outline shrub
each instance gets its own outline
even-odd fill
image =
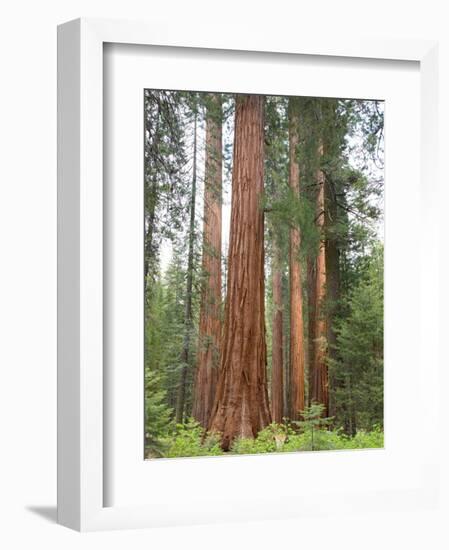
[[[350,449],[373,448],[384,448],[384,435],[383,431],[377,424],[372,431],[366,431],[362,430],[357,432],[353,438],[347,438],[347,443],[345,448]]]
[[[235,440],[231,448],[231,453],[236,454],[254,454],[259,453],[282,452],[285,445],[285,443],[293,432],[287,424],[272,423],[268,426],[259,432],[256,438],[239,438]]]
[[[383,433],[380,427],[376,426],[371,432],[360,431],[353,437],[346,435],[341,429],[329,430],[308,426],[307,430],[296,432],[286,424],[272,424],[259,433],[255,439],[241,438],[235,440],[230,452],[234,454],[251,454],[281,452],[292,452],[351,449],[370,448],[383,448]]]
[[[224,454],[220,446],[219,438],[216,434],[206,433],[199,423],[190,418],[186,423],[177,425],[176,430],[172,438],[167,441],[167,449],[164,456],[169,458],[178,457],[213,456]]]
[[[229,453],[224,453],[221,448],[219,434],[207,433],[195,420],[191,419],[185,423],[177,425],[173,434],[164,441],[165,453],[162,455],[169,458],[182,457],[211,456],[227,454],[256,454],[280,452],[293,452],[371,448],[383,448],[383,431],[379,426],[375,426],[372,431],[360,431],[353,437],[346,435],[341,429],[331,430],[317,427],[316,423],[307,425],[295,431],[291,425],[273,423],[261,430],[256,438],[239,438],[235,440]],[[308,419],[300,422],[310,422]]]

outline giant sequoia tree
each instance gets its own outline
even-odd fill
[[[196,420],[206,428],[209,421],[217,382],[220,353],[221,327],[221,276],[222,204],[222,111],[221,98],[217,93],[208,97],[206,121],[206,128],[204,196],[203,234],[201,299],[200,310],[196,377],[194,390],[193,415]]]
[[[303,315],[302,292],[302,278],[300,258],[300,251],[301,235],[299,226],[295,224],[290,231],[290,260],[289,264],[290,288],[290,365],[291,387],[291,417],[296,420],[304,409],[305,389],[304,377],[305,361]],[[289,98],[289,183],[291,191],[295,198],[299,198],[300,188],[300,174],[297,149],[299,142],[299,108],[297,99]]]
[[[323,404],[326,416],[329,409],[329,398],[327,352],[327,323],[325,307],[326,291],[326,270],[324,224],[325,216],[325,177],[321,168],[318,168],[316,174],[317,196],[316,205],[316,223],[319,230],[320,240],[316,260],[314,281],[315,287],[313,291],[314,302],[312,314],[314,318],[313,347],[313,362],[311,365],[311,401]],[[323,146],[321,142],[318,148],[318,158],[321,159],[323,152]]]
[[[220,369],[216,396],[209,428],[221,434],[221,445],[226,451],[235,437],[253,437],[271,421],[268,399],[266,364],[264,269],[264,215],[262,205],[262,197],[264,186],[264,96],[243,95],[236,97],[232,189],[231,226],[228,260],[228,275]]]

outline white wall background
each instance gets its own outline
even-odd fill
[[[306,0],[272,0],[212,2],[208,0],[39,0],[18,0],[1,4],[0,50],[2,82],[0,86],[0,393],[0,546],[7,549],[33,547],[51,549],[94,548],[142,548],[146,546],[159,549],[290,548],[303,547],[314,548],[448,548],[449,535],[444,527],[447,511],[430,511],[415,517],[398,512],[397,516],[335,518],[247,524],[86,534],[81,535],[55,525],[56,483],[56,25],[79,16],[107,17],[150,20],[155,18],[168,26],[171,17],[181,18],[196,35],[209,20],[221,18],[230,33],[234,24],[265,27],[268,33],[301,33],[305,28],[322,34],[338,28],[346,37],[362,32],[371,35],[440,37],[448,60],[449,42],[443,1],[339,0]],[[445,199],[442,195],[440,216],[443,220],[442,254],[446,254]],[[442,421],[442,440],[447,453],[447,422]],[[449,109],[441,102],[441,116],[447,126]],[[446,261],[442,266],[442,281],[449,279]],[[442,389],[448,387],[447,374],[443,371]],[[443,136],[442,152],[447,151],[447,138]],[[440,89],[448,91],[447,76]],[[448,304],[446,292],[441,301]]]

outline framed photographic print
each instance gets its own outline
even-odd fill
[[[213,522],[325,514],[329,507],[343,512],[409,509],[436,502],[438,479],[423,473],[438,462],[434,434],[437,404],[427,397],[435,392],[438,360],[435,331],[422,320],[436,313],[437,301],[423,297],[431,281],[436,258],[429,243],[438,228],[433,214],[437,133],[436,80],[438,65],[435,43],[417,41],[314,42],[311,38],[286,41],[243,35],[221,41],[219,32],[195,41],[185,35],[137,23],[87,19],[64,24],[58,29],[59,183],[58,519],[61,524],[83,530]],[[414,431],[421,430],[426,443],[412,449]],[[405,411],[417,411],[412,422],[403,422]]]

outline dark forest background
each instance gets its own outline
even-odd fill
[[[376,447],[383,447],[383,105],[381,101],[245,95],[145,90],[145,458]]]

